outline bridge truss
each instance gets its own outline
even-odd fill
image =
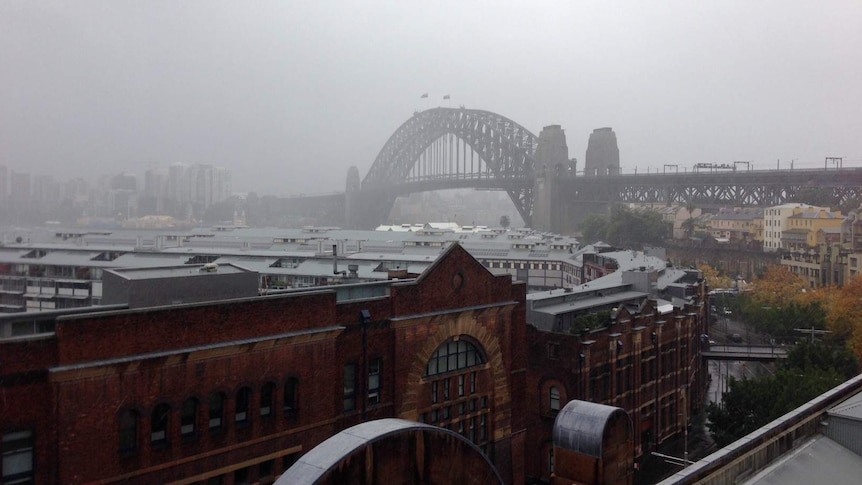
[[[507,118],[488,111],[446,108],[436,108],[416,113],[395,131],[381,150],[361,185],[362,190],[393,188],[399,195],[427,190],[470,187],[506,190],[525,222],[529,223],[532,214],[535,159],[538,138],[522,126]]]
[[[862,168],[840,168],[829,170],[744,171],[725,173],[683,173],[624,175],[600,177],[577,177],[561,181],[566,187],[568,196],[579,201],[609,203],[615,202],[634,203],[694,204],[699,207],[734,206],[757,206],[764,207],[796,201],[807,192],[816,191],[839,204],[862,197]]]

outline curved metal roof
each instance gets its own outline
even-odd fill
[[[604,433],[612,417],[620,413],[627,417],[625,411],[620,408],[584,401],[572,400],[557,415],[553,429],[553,440],[554,446],[599,458],[602,456]]]
[[[348,456],[368,445],[394,435],[410,431],[420,431],[450,436],[473,449],[479,456],[483,457],[489,468],[497,479],[497,483],[504,484],[493,465],[477,446],[454,431],[416,422],[393,418],[386,418],[362,423],[340,432],[321,443],[304,455],[277,480],[275,485],[311,485],[316,483]]]

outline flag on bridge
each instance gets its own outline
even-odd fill
[[[429,94],[428,96],[428,93],[425,93],[421,95],[420,98],[428,98]]]
[[[443,96],[443,100],[448,100],[450,99],[450,95],[448,94]]]

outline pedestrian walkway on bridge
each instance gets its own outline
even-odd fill
[[[709,348],[701,352],[702,357],[708,360],[758,361],[769,361],[786,358],[787,354],[786,350],[782,347],[778,347],[771,345],[710,345]]]

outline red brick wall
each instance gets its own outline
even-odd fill
[[[56,361],[56,339],[51,338],[37,340],[0,343],[0,435],[7,433],[32,429],[36,442],[34,453],[37,464],[50,464],[56,460],[55,429],[51,413],[55,407],[45,363],[50,364]],[[51,466],[36,466],[36,483],[53,483],[57,482]]]
[[[335,324],[335,296],[331,292],[298,296],[274,296],[249,300],[132,311],[113,312],[98,316],[79,315],[68,317],[56,326],[59,343],[59,361],[61,365],[169,350],[296,331]]]
[[[359,422],[367,395],[363,356],[383,358],[383,384],[380,404],[365,406],[366,419],[416,414],[425,364],[437,345],[454,335],[471,335],[489,355],[479,385],[492,390],[491,419],[496,436],[495,453],[509,483],[522,483],[523,438],[511,438],[526,426],[521,399],[526,376],[524,284],[513,285],[508,277],[495,277],[456,245],[419,282],[394,285],[389,297],[337,304],[332,291],[166,308],[67,317],[57,322],[56,339],[42,344],[14,344],[7,348],[21,359],[14,369],[48,376],[47,368],[65,366],[31,388],[17,389],[0,426],[20,427],[38,421],[37,472],[56,474],[46,482],[71,483],[121,479],[133,483],[155,483],[225,471],[229,485],[233,467],[256,466],[261,457],[299,447],[306,451],[336,432]],[[118,415],[129,408],[141,413],[137,451],[120,452]],[[169,446],[153,447],[149,439],[151,415],[157,404],[165,402],[171,407]],[[303,334],[283,341],[268,340],[192,352],[188,348],[339,325],[345,328],[322,336]],[[348,361],[359,365],[356,411],[343,413],[343,370]],[[208,399],[213,391],[226,392],[225,432],[213,433],[208,428]],[[179,424],[181,405],[189,396],[199,399],[196,439],[181,438]],[[244,385],[252,389],[248,426],[240,427],[233,422],[236,391]],[[286,415],[282,410],[282,393],[287,377],[299,377],[299,411]],[[272,418],[259,416],[260,391],[265,382],[277,384]],[[359,311],[369,310],[365,352]],[[171,354],[142,360],[139,356],[163,351]]]

